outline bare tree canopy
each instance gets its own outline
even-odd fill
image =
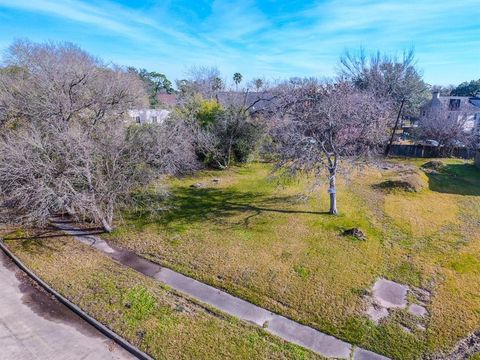
[[[352,81],[359,89],[372,91],[378,97],[391,102],[397,104],[404,100],[408,102],[415,112],[429,95],[428,87],[422,79],[422,75],[416,64],[415,54],[413,50],[404,51],[401,59],[394,55],[384,54],[378,51],[368,56],[363,48],[356,52],[346,51],[344,55],[340,58],[340,67],[339,76],[345,80]]]
[[[368,56],[363,48],[358,51],[354,52],[346,51],[344,55],[340,58],[340,66],[339,75],[341,79],[351,81],[357,88],[372,92],[377,98],[390,106],[392,114],[396,113],[396,120],[394,123],[390,139],[386,148],[385,155],[388,155],[389,151],[394,139],[395,134],[402,116],[417,116],[420,106],[429,98],[429,92],[426,83],[422,80],[422,76],[416,65],[415,55],[414,50],[404,51],[401,58],[387,54],[383,54],[379,51]]]
[[[107,230],[111,230],[115,210],[128,196],[130,191],[148,183],[159,175],[176,173],[194,162],[193,151],[185,146],[184,136],[182,131],[174,126],[156,126],[147,130],[142,125],[137,129],[129,129],[121,124],[101,124],[88,134],[82,127],[71,126],[66,128],[53,126],[46,127],[32,124],[15,131],[7,132],[0,143],[0,189],[4,202],[16,210],[17,219],[27,223],[44,224],[52,213],[64,212],[81,219],[88,219],[100,223]]]
[[[256,78],[251,81],[251,85],[252,85],[256,92],[258,92],[263,88],[266,83],[266,81],[264,79],[260,78]]]
[[[359,90],[349,82],[331,83],[322,83],[314,79],[305,79],[283,85],[282,90],[283,94],[282,118],[274,128],[274,138],[278,145],[277,151],[280,157],[280,166],[285,167],[293,171],[313,171],[318,177],[327,172],[329,184],[330,204],[330,214],[337,214],[336,193],[336,178],[340,159],[350,159],[375,153],[386,138],[388,126],[388,109],[370,92]]]
[[[71,43],[53,43],[37,44],[23,40],[14,42],[8,50],[4,63],[11,71],[4,72],[0,77],[0,102],[5,109],[3,122],[8,115],[9,120],[42,121],[56,121],[69,122],[73,120],[84,121],[94,124],[101,120],[118,117],[124,114],[127,109],[147,104],[147,98],[141,82],[138,78],[124,69],[113,65],[107,66]]]
[[[72,44],[36,44],[23,41],[14,43],[9,50],[5,62],[10,70],[1,74],[0,83],[0,98],[2,102],[4,121],[16,125],[4,127],[0,142],[0,200],[15,213],[16,219],[28,223],[44,224],[52,213],[62,211],[80,219],[87,219],[100,223],[107,230],[111,230],[115,211],[133,189],[146,184],[158,176],[175,173],[193,166],[194,158],[190,132],[183,123],[166,123],[149,127],[138,125],[130,126],[124,115],[126,110],[146,100],[144,89],[139,79],[121,68],[111,65],[107,66]]]
[[[222,78],[219,70],[217,67],[201,66],[192,66],[187,72],[187,78],[182,80],[177,81],[177,87],[180,91],[180,94],[184,96],[191,96],[195,94],[199,94],[206,99],[214,99],[217,92],[223,90],[225,86],[225,82]]]
[[[456,146],[462,145],[473,146],[475,138],[472,132],[466,131],[466,125],[469,117],[463,113],[451,113],[445,110],[442,106],[429,109],[428,113],[422,119],[421,126],[419,129],[419,134],[422,138],[436,140],[446,153]]]

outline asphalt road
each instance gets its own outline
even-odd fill
[[[37,286],[28,276],[18,269],[4,253],[0,250],[0,360],[80,360],[113,360],[134,359],[134,357],[102,334],[48,294]]]

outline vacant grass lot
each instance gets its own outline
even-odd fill
[[[322,212],[328,208],[326,189],[311,192],[310,179],[271,179],[271,165],[257,163],[224,171],[209,171],[171,182],[171,196],[166,200],[149,191],[139,195],[145,205],[125,213],[123,221],[109,239],[119,245],[133,250],[148,258],[274,311],[346,340],[397,359],[413,359],[425,354],[449,349],[461,338],[480,326],[480,172],[470,164],[450,159],[446,168],[437,174],[425,174],[421,171],[420,178],[427,188],[417,193],[387,192],[374,185],[397,175],[395,169],[358,171],[339,183],[339,216],[334,217]],[[428,309],[430,316],[425,324],[426,332],[414,327],[411,333],[405,332],[398,324],[409,325],[412,321],[405,311],[398,311],[388,320],[377,326],[363,315],[365,290],[380,276],[430,290],[433,294]],[[366,234],[369,240],[361,241],[340,235],[343,229],[359,226]],[[426,161],[398,161],[394,164],[419,166]]]
[[[67,237],[52,237],[43,239],[6,240],[7,244],[23,262],[49,284],[92,316],[140,348],[158,359],[320,359],[320,357],[297,346],[286,343],[281,340],[267,334],[263,330],[207,309],[176,294],[167,287],[162,287],[159,283],[123,266],[92,249]]]

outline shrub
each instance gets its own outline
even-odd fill
[[[208,126],[214,123],[217,117],[222,115],[223,109],[221,105],[217,101],[213,100],[201,100],[198,109],[196,113],[196,118],[201,126],[204,127]]]
[[[196,151],[202,161],[209,166],[225,169],[235,162],[244,163],[248,161],[250,156],[257,148],[265,133],[265,127],[259,119],[251,117],[244,109],[233,106],[230,106],[216,116],[213,122],[204,127],[199,127],[196,137]]]

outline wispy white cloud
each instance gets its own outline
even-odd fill
[[[211,13],[201,24],[203,31],[211,37],[220,40],[240,42],[247,39],[251,40],[250,36],[263,29],[269,27],[269,22],[265,14],[261,12],[253,0],[238,1],[214,0],[211,6]]]
[[[357,48],[361,46],[399,52],[404,48],[414,46],[420,59],[420,64],[436,70],[431,76],[438,76],[442,64],[463,63],[473,64],[466,57],[474,58],[480,64],[480,26],[475,25],[480,17],[480,8],[477,0],[442,1],[430,0],[328,0],[301,3],[301,7],[295,3],[259,2],[252,0],[198,0],[194,3],[182,0],[153,1],[128,6],[109,0],[90,2],[86,0],[0,0],[0,8],[8,8],[55,17],[68,22],[87,25],[99,32],[108,34],[119,43],[125,44],[125,50],[114,53],[120,61],[170,69],[174,77],[180,77],[188,66],[195,64],[206,64],[217,65],[226,72],[241,71],[247,76],[331,75],[334,70],[338,57],[345,48]]]
[[[155,40],[154,44],[164,42],[160,35],[173,39],[183,45],[200,45],[199,40],[173,28],[166,26],[160,21],[158,21],[141,13],[112,2],[102,1],[92,5],[80,0],[66,0],[62,1],[50,0],[32,0],[28,1],[8,0],[0,0],[0,6],[2,6],[34,12],[39,13],[43,13],[65,19],[91,25],[137,41],[151,42]],[[152,29],[156,32],[155,37],[151,33]]]
[[[26,2],[7,0],[0,0],[0,5],[12,8],[45,13],[72,20],[95,25],[102,28],[120,33],[124,35],[135,35],[129,27],[118,21],[110,19],[97,8],[77,1],[67,1],[61,2],[49,0],[34,0]]]

